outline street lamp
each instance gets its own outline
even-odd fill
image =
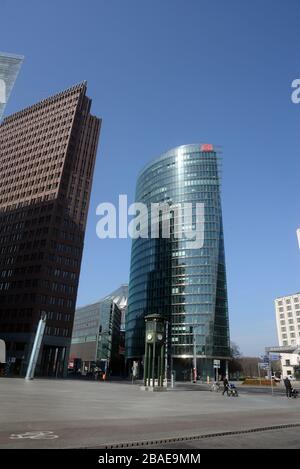
[[[196,339],[195,330],[195,326],[193,326],[193,382],[196,383],[197,381],[197,363],[196,346]]]

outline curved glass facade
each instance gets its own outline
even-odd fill
[[[141,202],[147,205],[149,214],[151,204],[165,202],[173,204],[193,203],[192,229],[196,228],[196,203],[204,203],[204,240],[203,247],[194,249],[185,237],[179,238],[175,235],[178,222],[184,227],[184,221],[173,214],[170,219],[170,238],[134,238],[132,245],[128,308],[126,319],[126,355],[128,360],[134,359],[143,360],[145,341],[145,315],[159,313],[165,316],[169,323],[169,343],[168,352],[172,359],[172,366],[180,372],[188,373],[191,368],[191,360],[196,354],[198,372],[202,377],[213,376],[213,358],[223,360],[221,367],[225,366],[224,361],[229,355],[229,329],[225,262],[220,191],[220,152],[217,147],[205,144],[182,145],[165,153],[146,166],[139,176],[136,191],[136,202]]]

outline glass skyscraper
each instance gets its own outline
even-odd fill
[[[126,320],[126,355],[129,365],[132,360],[143,360],[145,341],[145,315],[157,313],[162,314],[169,323],[168,344],[169,364],[177,373],[177,379],[189,378],[192,366],[193,358],[197,357],[197,372],[204,379],[214,376],[213,359],[219,359],[221,363],[221,372],[225,373],[225,364],[229,357],[229,328],[225,260],[220,191],[220,149],[210,144],[192,144],[177,147],[166,152],[146,166],[140,174],[137,182],[136,201],[147,205],[149,214],[151,204],[166,202],[171,205],[189,203],[193,203],[192,230],[196,225],[195,203],[204,203],[204,213],[202,221],[204,230],[204,242],[202,247],[193,248],[185,237],[179,238],[175,235],[179,219],[170,211],[170,237],[144,238],[134,239],[132,245],[128,308]]]
[[[3,114],[11,92],[18,74],[23,61],[23,57],[21,56],[10,54],[0,52],[0,120]]]

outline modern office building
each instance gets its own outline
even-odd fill
[[[180,146],[165,153],[146,166],[139,175],[136,191],[136,201],[147,205],[149,214],[151,203],[167,203],[171,205],[193,203],[192,226],[188,227],[183,223],[185,229],[196,228],[195,203],[204,204],[204,242],[203,247],[192,248],[186,238],[179,239],[176,234],[181,219],[170,210],[170,239],[163,237],[161,232],[159,238],[141,238],[133,239],[132,246],[128,306],[126,325],[126,356],[129,370],[133,359],[142,362],[145,348],[145,315],[157,313],[163,315],[168,322],[168,343],[169,367],[176,372],[177,379],[189,379],[194,357],[197,361],[197,373],[204,379],[214,376],[213,359],[221,361],[221,374],[226,372],[226,363],[229,357],[229,328],[225,261],[220,190],[220,149],[210,144],[194,144]]]
[[[296,294],[277,298],[275,301],[275,307],[277,330],[279,345],[277,352],[279,352],[281,357],[282,373],[283,377],[290,375],[294,375],[295,373],[300,371],[300,293],[294,293]]]
[[[48,317],[36,371],[38,375],[59,376],[66,374],[69,353],[86,223],[95,161],[101,121],[90,114],[91,100],[86,95],[87,86],[84,82],[8,117],[0,124],[0,339],[5,339],[10,372],[25,375],[39,319],[43,316]]]
[[[0,121],[3,114],[7,103],[15,82],[23,61],[24,57],[22,56],[5,53],[0,52]]]
[[[124,370],[124,322],[127,308],[128,288],[128,284],[123,284],[116,290],[104,298],[92,304],[76,309],[72,338],[72,342],[70,356],[70,363],[71,367],[75,372],[79,369],[82,374],[90,373],[96,367],[104,371],[108,370],[113,374],[121,375]]]

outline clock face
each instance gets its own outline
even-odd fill
[[[157,338],[160,342],[163,338],[162,334],[158,333],[157,336]]]
[[[148,334],[147,337],[148,340],[151,340],[152,338],[152,334]]]

